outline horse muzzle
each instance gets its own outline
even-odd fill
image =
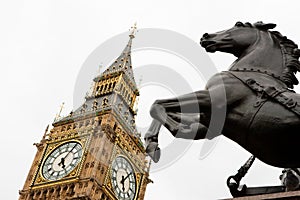
[[[214,47],[216,43],[216,42],[211,40],[207,40],[203,38],[201,38],[200,43],[201,46],[208,52],[215,52],[216,50]]]
[[[200,43],[200,44],[203,48],[207,48],[209,46],[216,44],[216,42],[215,41],[207,40],[202,40],[201,38]]]

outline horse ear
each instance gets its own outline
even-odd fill
[[[293,48],[293,53],[298,56],[300,56],[300,49],[296,48],[294,50]]]
[[[258,22],[257,22],[253,25],[256,27],[260,29],[267,30],[272,29],[276,27],[276,24],[272,23],[264,23],[260,21]]]
[[[267,25],[266,23],[264,27],[267,29],[272,29],[276,27],[276,24],[272,23],[268,23]]]

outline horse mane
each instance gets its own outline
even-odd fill
[[[293,88],[293,85],[297,85],[299,82],[296,77],[295,75],[299,70],[300,72],[300,61],[299,63],[300,50],[298,49],[298,45],[296,44],[285,36],[282,36],[280,32],[274,31],[270,31],[278,40],[284,55],[286,69],[283,71],[283,75],[282,76],[283,80],[287,85],[289,87]]]
[[[299,60],[300,54],[300,49],[298,49],[298,45],[296,44],[291,40],[281,34],[280,32],[276,31],[270,31],[270,29],[276,28],[276,24],[270,23],[257,22],[253,24],[246,22],[244,26],[256,28],[260,30],[267,31],[271,34],[276,41],[278,41],[284,56],[284,63],[286,68],[284,70],[282,75],[282,79],[285,84],[290,88],[293,88],[293,85],[297,85],[299,82],[295,75],[299,70],[300,72],[300,64]]]

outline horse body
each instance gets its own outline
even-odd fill
[[[300,142],[299,130],[300,126],[300,119],[298,115],[263,92],[254,91],[247,83],[251,80],[265,88],[274,88],[280,92],[274,96],[283,94],[284,98],[288,97],[300,105],[300,96],[288,89],[298,82],[294,75],[300,67],[298,59],[299,53],[296,45],[291,41],[277,32],[272,33],[267,29],[275,28],[275,24],[267,24],[259,23],[252,25],[248,23],[243,25],[239,22],[233,28],[213,34],[204,34],[200,44],[209,52],[220,51],[233,54],[239,58],[231,66],[229,71],[216,74],[207,82],[206,89],[171,99],[157,100],[152,107],[150,113],[154,119],[145,137],[147,146],[146,151],[157,163],[159,159],[160,151],[157,138],[162,124],[172,133],[174,137],[188,139],[196,139],[213,138],[221,133],[225,136],[236,142],[265,163],[279,167],[300,167],[300,159],[296,159]]]
[[[226,120],[223,127],[222,134],[227,137],[236,142],[251,153],[264,162],[273,166],[281,167],[285,168],[290,167],[299,167],[300,163],[300,160],[296,159],[295,158],[299,150],[300,140],[300,134],[298,133],[300,128],[300,119],[296,114],[288,110],[277,102],[270,99],[264,99],[259,106],[255,107],[256,103],[261,101],[260,97],[246,85],[230,75],[222,75],[226,92],[227,104]],[[287,92],[291,97],[291,98],[300,100],[299,94]],[[254,76],[256,73],[247,72],[241,72],[245,77],[245,73],[249,73],[250,77]],[[264,77],[263,80],[272,79],[261,74],[260,78]],[[230,79],[230,83],[227,83],[226,79]],[[277,85],[274,79],[274,83],[269,85]],[[232,80],[237,80],[236,83]]]

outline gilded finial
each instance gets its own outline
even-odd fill
[[[55,121],[59,119],[61,117],[61,113],[64,107],[64,102],[63,102],[60,107],[59,113],[56,115],[55,120]]]
[[[151,158],[147,167],[147,172],[149,175],[150,171],[150,168],[152,163],[152,159]]]
[[[44,133],[42,141],[43,140],[45,140],[48,133],[49,127],[49,123],[46,128]]]
[[[49,124],[48,124],[45,130],[44,134],[45,136],[48,132],[49,128]]]
[[[134,38],[137,31],[137,25],[136,27],[137,23],[135,22],[133,26],[132,26],[130,30],[131,32],[129,36],[130,38]]]
[[[98,67],[98,72],[96,73],[101,74],[101,69],[103,68],[103,64],[102,61]]]
[[[143,78],[142,74],[139,79],[138,86],[139,90],[140,89],[143,79]]]

